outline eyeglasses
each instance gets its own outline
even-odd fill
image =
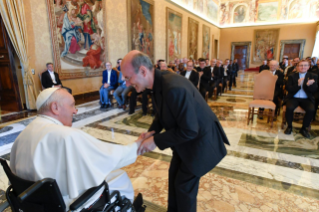
[[[300,67],[308,67],[310,65],[297,65]]]
[[[132,77],[133,76],[129,77],[124,77],[125,82],[126,81],[129,81]]]

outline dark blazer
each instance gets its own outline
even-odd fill
[[[110,86],[116,88],[118,84],[118,78],[117,73],[116,71],[112,69],[111,73],[110,82]],[[104,69],[103,74],[102,84],[107,83],[108,79],[108,72],[109,71],[105,70]]]
[[[314,93],[317,91],[318,87],[318,76],[314,74],[310,73],[305,74],[305,78],[303,84],[303,89],[307,95],[310,100],[314,103],[315,103]],[[288,92],[287,96],[287,100],[290,99],[294,98],[294,96],[301,88],[301,86],[298,86],[299,74],[299,72],[295,73],[291,73],[288,77],[287,86],[286,84],[286,89]],[[309,79],[314,79],[315,81],[316,82],[309,86],[307,86],[307,83]]]
[[[269,70],[270,69],[268,65],[261,65],[259,68],[259,73],[264,70]]]
[[[239,67],[238,63],[233,63],[232,65],[235,72],[238,72],[239,71]]]
[[[197,87],[199,79],[199,75],[198,72],[197,72],[193,70],[192,72],[191,70],[191,73],[189,77],[189,80],[193,83],[195,87]],[[186,73],[186,71],[184,71],[180,74],[185,77]]]
[[[212,81],[211,79],[212,77],[210,65],[209,67],[205,67],[203,70],[203,75],[201,76],[200,87],[207,89],[209,89],[210,82]]]
[[[274,97],[278,97],[282,99],[283,97],[283,88],[284,80],[284,76],[283,72],[279,71],[281,70],[276,70],[275,75],[277,75],[277,77],[278,77],[276,82],[275,87]]]
[[[154,101],[157,112],[154,120],[149,129],[149,131],[155,130],[154,140],[156,145],[162,150],[169,148],[173,149],[174,154],[178,154],[182,161],[194,175],[200,177],[215,167],[223,158],[227,153],[224,143],[230,144],[216,116],[209,107],[200,93],[194,86],[190,86],[191,82],[184,77],[165,71],[159,72],[155,70],[153,89]],[[160,133],[164,128],[166,132]]]
[[[292,72],[293,74],[293,70],[297,67],[293,66],[290,66],[292,67],[288,68],[286,76],[289,76]]]
[[[52,79],[48,70],[44,72],[43,71],[41,78],[41,82],[43,87],[46,88],[50,88],[54,85],[61,85],[62,87],[62,83],[59,78],[59,76],[55,71],[54,73],[56,81],[56,84],[53,83]]]

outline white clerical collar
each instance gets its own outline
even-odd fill
[[[276,71],[275,69],[273,72],[272,70],[273,75],[275,75]]]
[[[58,120],[46,115],[38,114],[37,116],[41,118],[47,119],[48,120],[58,125],[64,126],[63,125],[59,120],[58,122]]]
[[[300,73],[298,74],[302,77],[304,77],[305,76],[307,72],[303,73],[298,72]]]

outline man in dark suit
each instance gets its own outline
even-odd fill
[[[41,82],[42,86],[46,89],[46,88],[57,87],[61,87],[65,89],[71,94],[72,94],[72,90],[70,88],[66,87],[63,86],[61,81],[60,81],[58,73],[54,72],[54,70],[53,63],[48,63],[46,64],[47,70],[48,71],[44,71],[41,76]]]
[[[283,60],[280,64],[280,67],[284,72],[285,70],[288,66],[288,58],[283,58]]]
[[[239,67],[238,62],[238,60],[236,59],[234,59],[233,64],[233,68],[234,68],[236,73],[236,77],[238,76]],[[235,88],[236,86],[236,79],[235,77]]]
[[[217,90],[217,94],[218,96],[220,92],[221,92],[223,88],[220,88],[219,84],[221,83],[223,84],[225,78],[227,81],[227,77],[224,72],[223,61],[221,60],[217,60],[216,65],[214,69],[214,77],[215,85],[216,85],[218,89]]]
[[[230,82],[232,78],[232,66],[230,64],[230,60],[228,59],[226,59],[224,64],[223,67],[223,79],[222,84],[223,82],[223,88],[222,88],[224,92],[224,88],[225,89],[227,85],[227,81],[229,81],[229,90],[231,90],[231,86]]]
[[[220,69],[216,68],[216,64],[217,60],[216,59],[212,59],[211,62],[211,66],[207,67],[203,71],[203,73],[201,77],[200,90],[200,92],[205,99],[205,94],[208,90],[209,93],[208,94],[209,98],[211,98],[213,94],[214,89],[218,86],[219,80],[218,81],[219,75],[219,70]],[[215,76],[216,74],[216,78]],[[201,65],[201,62],[200,63]]]
[[[259,73],[264,70],[269,70],[269,66],[267,64],[267,60],[264,60],[263,63],[264,64],[259,67]]]
[[[111,104],[109,101],[108,95],[109,91],[114,90],[115,90],[118,84],[118,80],[117,71],[116,71],[112,69],[112,65],[110,62],[106,62],[106,70],[103,71],[103,74],[102,85],[100,89],[100,97],[101,109],[104,108],[108,108]]]
[[[226,149],[224,143],[229,144],[228,140],[217,118],[195,87],[191,86],[191,82],[184,77],[165,71],[158,71],[153,69],[152,63],[148,56],[138,51],[134,50],[124,57],[122,64],[123,69],[122,71],[128,84],[132,84],[136,89],[139,92],[147,88],[153,90],[154,101],[157,113],[148,133],[140,135],[145,139],[138,150],[139,155],[151,151],[157,147],[162,150],[167,148],[171,148],[173,152],[169,173],[169,184],[168,211],[171,212],[181,211],[196,212],[196,197],[198,192],[199,182],[200,178],[208,172],[218,164],[226,154]],[[164,128],[166,132],[160,133]]]
[[[183,76],[192,82],[196,88],[197,88],[199,80],[199,76],[198,71],[197,73],[194,69],[194,66],[192,61],[188,61],[187,64],[187,70],[182,72],[181,75]]]
[[[317,90],[314,95],[315,99],[315,103],[314,105],[315,109],[314,116],[313,120],[316,120],[317,108],[318,110],[319,102],[319,79],[317,82],[318,86]],[[307,72],[310,73],[311,73],[317,76],[318,78],[319,74],[319,71],[318,66],[314,66]]]
[[[306,73],[309,68],[309,64],[307,60],[302,60],[297,64],[297,68],[298,72],[292,73],[288,76],[288,80],[286,88],[287,92],[288,91],[286,103],[286,119],[288,125],[284,133],[287,134],[291,134],[292,130],[293,113],[296,107],[300,106],[302,108],[306,111],[303,122],[302,129],[301,127],[300,132],[304,137],[311,138],[307,130],[313,118],[315,111],[314,105],[315,101],[314,93],[318,90],[317,78],[318,79],[317,75],[310,73]]]
[[[294,58],[293,61],[293,66],[292,66],[289,68],[288,69],[286,75],[287,78],[291,73],[296,72],[297,72],[297,65],[300,60],[299,58]]]

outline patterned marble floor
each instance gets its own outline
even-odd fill
[[[298,133],[298,129],[301,125],[298,119],[293,123],[294,129],[292,135],[285,135],[280,127],[281,121],[281,116],[279,116],[272,129],[265,119],[260,121],[256,116],[253,123],[247,126],[246,122],[249,102],[252,101],[254,72],[241,73],[237,78],[237,87],[219,97],[217,101],[209,100],[208,104],[218,117],[223,126],[231,145],[227,146],[228,154],[217,167],[207,174],[201,179],[198,197],[198,211],[230,212],[235,211],[251,212],[270,211],[319,211],[319,153],[318,148],[319,136],[319,125],[312,124],[311,139],[305,139]],[[105,110],[99,110],[98,100],[84,105],[78,105],[79,113],[74,118],[73,127],[79,128],[104,142],[109,142],[121,144],[126,144],[134,141],[143,132],[147,130],[153,119],[151,115],[143,116],[139,109],[134,115],[129,115],[123,110],[112,108]],[[157,150],[138,157],[136,163],[124,168],[130,177],[136,193],[142,192],[147,203],[155,207],[154,211],[163,211],[167,204],[167,181],[169,164],[172,153],[169,148],[163,151]],[[35,117],[32,117],[0,125],[0,156],[10,161],[10,151],[13,141],[18,135]],[[5,190],[8,185],[8,180],[0,169],[0,189]]]

